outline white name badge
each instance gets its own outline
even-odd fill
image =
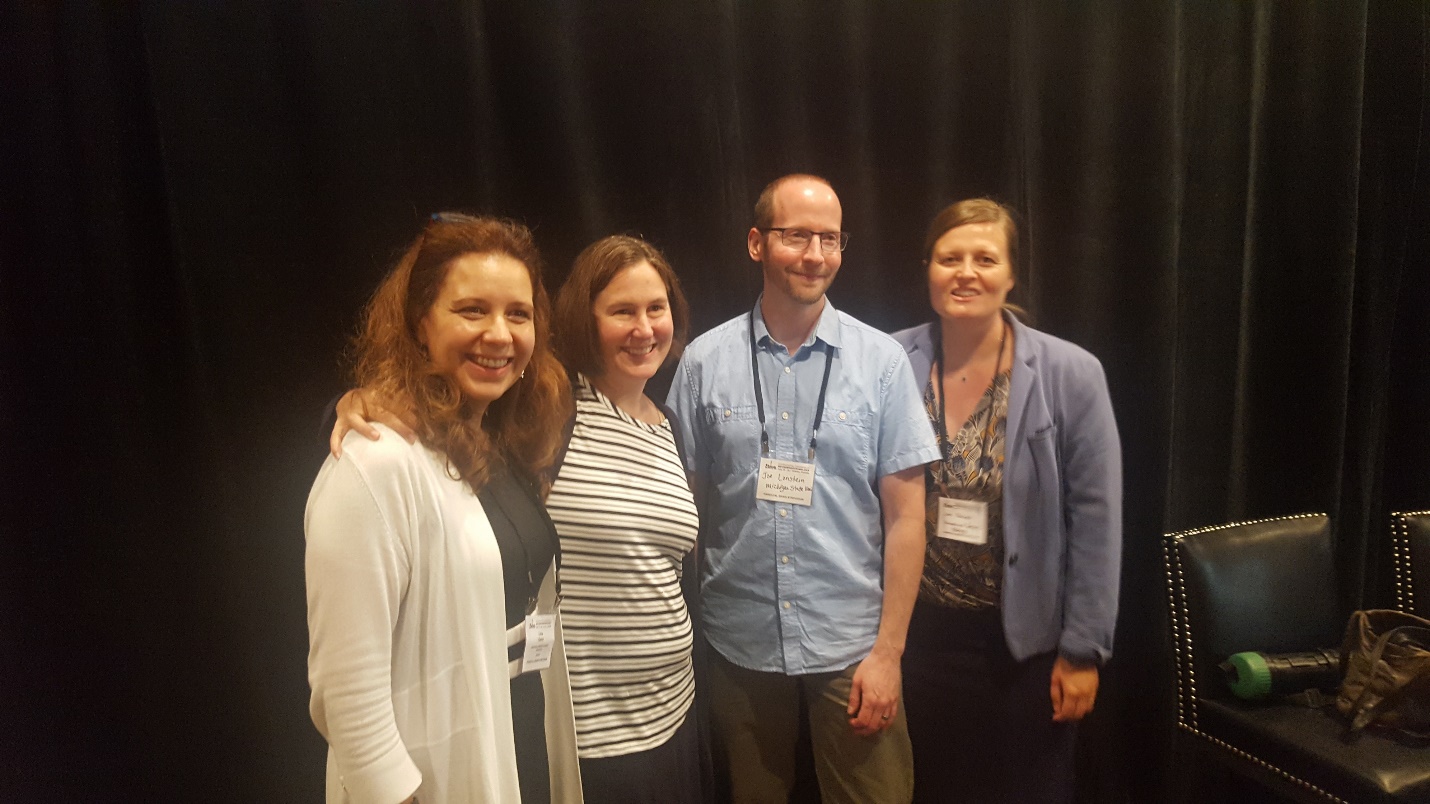
[[[756,491],[757,499],[806,506],[811,504],[815,473],[815,466],[811,463],[803,463],[765,458],[760,460],[758,482]]]
[[[552,652],[555,641],[555,614],[532,614],[526,616],[526,640],[522,663],[522,673],[546,669],[550,664]]]
[[[940,497],[937,530],[938,537],[976,545],[986,544],[988,540],[988,521],[987,502]]]

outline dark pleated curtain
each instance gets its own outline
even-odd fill
[[[0,453],[6,472],[0,495],[0,722],[6,723],[0,798],[313,801],[321,795],[323,743],[307,720],[301,512],[323,449],[316,425],[324,402],[345,384],[340,356],[366,295],[425,216],[438,208],[500,213],[534,226],[554,286],[583,244],[614,231],[640,234],[665,249],[691,298],[697,332],[749,307],[760,284],[742,246],[755,193],[782,172],[824,174],[840,192],[852,241],[831,296],[836,306],[888,330],[928,318],[919,264],[923,225],[945,203],[989,194],[1023,211],[1023,255],[1015,296],[1041,328],[1090,348],[1106,367],[1124,443],[1125,557],[1117,654],[1080,747],[1080,797],[1088,802],[1162,800],[1174,720],[1158,534],[1168,529],[1317,509],[1336,516],[1342,575],[1334,593],[1346,608],[1388,600],[1387,510],[1430,507],[1430,251],[1428,3],[1419,2],[706,3],[14,3],[0,11],[0,139]]]

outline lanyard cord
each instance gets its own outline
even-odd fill
[[[535,564],[532,545],[529,539],[523,534],[523,530],[518,527],[517,534],[525,559],[528,582],[528,602],[526,612],[528,616],[537,610],[539,592],[538,569],[544,577],[545,567],[538,568]],[[529,500],[535,502],[536,510],[543,513],[542,519],[544,523],[549,521],[544,514],[544,509],[538,497],[533,500],[533,490],[525,478],[517,475],[508,467],[511,478]],[[510,520],[515,527],[517,521],[509,516]],[[559,536],[555,543],[559,548]],[[559,555],[559,551],[553,556]]]
[[[508,510],[501,494],[502,490],[489,482],[488,497],[512,527],[523,556],[526,567],[528,600],[525,614],[532,614],[537,609],[540,586],[538,578],[544,578],[547,568],[535,564],[533,549],[512,511]],[[513,487],[533,505],[553,544],[553,560],[560,566],[560,541],[533,484],[522,474],[504,464],[499,471],[505,474],[509,482],[503,485]],[[561,601],[561,579],[559,571],[554,577],[557,601]]]
[[[757,352],[754,328],[754,313],[752,310],[749,321],[749,330],[753,384],[759,422],[761,429],[761,456],[769,456],[769,439],[766,427],[760,376],[757,359]],[[824,370],[816,405],[816,412],[808,452],[808,459],[813,462],[817,440],[818,431],[822,422],[822,415],[832,363],[831,354],[833,347],[826,342]]]
[[[945,391],[944,387],[945,371],[941,332],[935,343],[935,354],[939,379],[935,392],[938,403],[938,432],[941,439],[940,447],[946,462],[951,444],[947,431],[945,409]],[[988,387],[993,388],[998,377],[1005,345],[1008,328],[1007,322],[1003,321],[998,352],[993,375]],[[980,440],[981,454],[984,459],[990,460],[989,469],[991,466],[991,458],[988,454],[990,441],[995,417],[990,416]]]

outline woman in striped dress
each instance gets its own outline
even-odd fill
[[[611,236],[592,244],[579,254],[555,304],[556,349],[574,380],[575,415],[564,456],[546,503],[560,538],[563,624],[575,711],[583,789],[587,803],[700,802],[699,752],[695,721],[691,621],[681,589],[682,564],[695,545],[699,519],[677,450],[668,411],[645,394],[645,384],[667,360],[677,357],[688,330],[688,309],[674,272],[657,249],[635,237]]]

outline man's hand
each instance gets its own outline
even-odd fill
[[[1093,710],[1099,682],[1099,673],[1096,665],[1078,665],[1059,655],[1052,668],[1050,690],[1054,722],[1077,722]]]
[[[879,481],[879,493],[884,522],[884,588],[879,628],[872,651],[857,667],[853,676],[847,712],[852,729],[860,736],[871,736],[889,727],[897,714],[901,692],[901,662],[908,624],[917,592],[925,552],[923,466],[918,466],[882,476]]]
[[[371,440],[378,440],[380,433],[370,422],[381,423],[391,428],[410,443],[414,443],[417,437],[414,429],[415,421],[410,410],[392,403],[375,392],[360,388],[349,390],[340,398],[335,408],[336,420],[330,439],[330,451],[335,458],[341,457],[341,443],[346,433],[351,430]]]
[[[853,677],[847,712],[850,718],[850,725],[859,736],[871,736],[890,726],[898,710],[901,687],[900,659],[876,648],[870,655],[860,662]]]

